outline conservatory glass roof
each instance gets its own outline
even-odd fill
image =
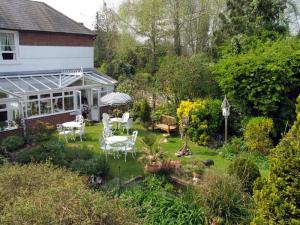
[[[0,90],[17,95],[23,94],[27,92],[35,92],[51,90],[56,89],[60,89],[68,86],[72,84],[77,81],[82,80],[91,81],[97,84],[104,84],[108,85],[114,83],[112,79],[106,76],[102,76],[93,71],[89,71],[85,72],[81,71],[67,71],[60,73],[46,73],[27,75],[15,75],[3,76],[5,75],[0,76]]]

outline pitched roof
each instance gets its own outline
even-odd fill
[[[43,2],[39,2],[27,0],[0,0],[0,29],[18,30],[37,31],[51,32],[66,33],[83,34],[88,35],[95,35],[95,33],[87,28],[64,15]]]

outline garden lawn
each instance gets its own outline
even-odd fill
[[[184,164],[191,160],[205,160],[210,159],[214,161],[215,165],[211,169],[219,173],[226,173],[227,168],[230,163],[230,161],[224,158],[219,154],[217,149],[211,149],[206,147],[202,147],[195,144],[189,141],[189,147],[191,148],[193,155],[191,156],[177,158],[174,153],[181,147],[182,143],[181,139],[175,135],[168,138],[168,142],[163,142],[164,137],[162,132],[154,132],[148,131],[140,125],[135,124],[132,130],[138,130],[138,137],[136,145],[136,149],[137,155],[135,159],[132,158],[131,154],[127,154],[127,162],[125,163],[123,154],[119,159],[114,159],[112,155],[109,155],[108,160],[111,170],[111,176],[124,178],[128,179],[136,176],[144,174],[143,166],[137,159],[141,156],[144,145],[141,140],[141,138],[150,134],[150,133],[154,133],[162,142],[160,145],[165,154],[166,157],[175,160],[180,160]],[[99,123],[92,126],[86,126],[86,133],[85,138],[83,142],[77,141],[68,143],[68,146],[85,146],[88,148],[92,148],[96,153],[102,154],[102,150],[100,148],[99,139],[102,134],[102,124]],[[262,176],[266,176],[268,174],[268,170],[260,169]],[[120,168],[120,174],[118,173]]]

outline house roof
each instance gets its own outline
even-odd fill
[[[53,91],[62,89],[67,87],[77,81],[81,79],[94,81],[96,85],[97,84],[101,84],[109,86],[116,84],[116,81],[108,76],[98,72],[93,69],[87,69],[83,70],[79,70],[57,71],[37,71],[31,72],[7,73],[0,73],[0,90],[20,97],[25,94],[43,91]]]
[[[78,23],[46,4],[42,2],[33,1],[27,0],[0,0],[0,29],[35,31],[51,32],[64,33],[81,34],[90,35],[95,35],[95,33],[82,25],[83,24]]]

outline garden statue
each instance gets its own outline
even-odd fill
[[[181,121],[181,126],[183,137],[185,134],[185,141],[183,145],[180,150],[175,153],[175,155],[179,157],[184,156],[192,155],[192,153],[188,145],[188,137],[187,132],[189,124],[189,118],[187,117],[183,117]]]

